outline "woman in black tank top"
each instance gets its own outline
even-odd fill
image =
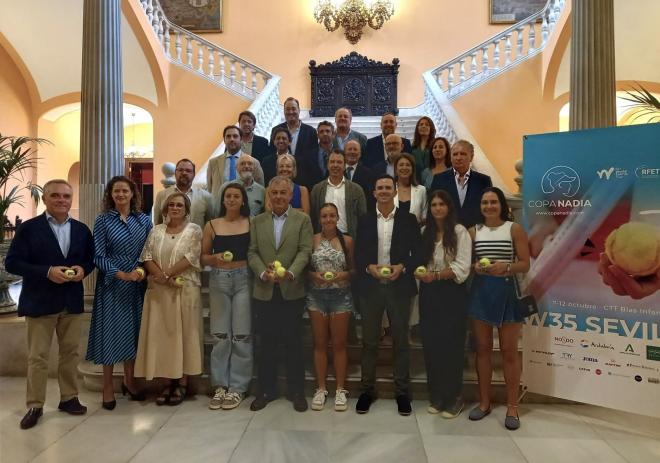
[[[211,380],[215,390],[214,395],[209,404],[209,408],[215,410],[221,408],[227,410],[235,408],[241,403],[247,391],[252,374],[252,351],[250,294],[248,280],[247,253],[249,242],[250,213],[247,194],[242,185],[235,183],[228,183],[222,191],[219,217],[208,222],[203,232],[201,264],[212,267],[209,280],[210,312],[210,333],[215,341],[211,356]]]

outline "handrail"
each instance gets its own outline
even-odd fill
[[[548,0],[544,8],[538,12],[504,30],[428,72],[433,75],[437,84],[451,101],[471,89],[491,79],[524,60],[528,59],[542,51],[555,27],[566,4],[566,0]],[[503,54],[505,63],[500,62]],[[539,44],[537,38],[540,34],[541,40]],[[541,24],[536,23],[540,18]]]
[[[274,75],[207,40],[171,22],[167,17],[158,0],[138,0],[168,60],[175,65],[185,68],[218,86],[222,87],[236,95],[253,102],[266,88]]]

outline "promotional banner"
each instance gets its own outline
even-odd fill
[[[523,284],[537,300],[539,313],[527,319],[523,332],[523,384],[532,392],[660,417],[660,213],[660,123],[632,126],[530,136],[524,138],[523,213],[525,227],[529,235],[532,264]]]

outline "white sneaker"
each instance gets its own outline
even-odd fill
[[[243,395],[238,392],[228,392],[225,396],[222,405],[222,410],[230,410],[235,408],[239,406],[243,399]]]
[[[225,397],[227,392],[224,387],[219,387],[215,390],[213,398],[209,401],[209,409],[213,410],[217,410],[221,408]]]
[[[339,389],[336,391],[335,402],[335,411],[344,411],[346,410],[348,405],[347,403],[347,399],[348,391],[344,389]]]
[[[313,397],[311,405],[312,410],[318,411],[323,409],[323,408],[329,391],[321,389],[317,389]]]

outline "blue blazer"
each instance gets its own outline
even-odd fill
[[[9,249],[5,262],[6,271],[23,277],[22,289],[18,305],[18,315],[36,317],[66,311],[73,314],[82,313],[84,309],[82,281],[57,284],[50,281],[47,277],[50,266],[81,266],[87,276],[94,268],[94,246],[91,232],[86,225],[74,219],[70,219],[71,226],[70,249],[66,258],[62,253],[57,239],[50,226],[44,213],[23,223],[18,229]]]
[[[267,157],[270,153],[269,143],[267,139],[258,135],[254,135],[252,145],[252,157],[253,157],[263,164],[263,159]]]
[[[293,154],[296,160],[297,170],[296,182],[307,187],[311,192],[311,189],[317,181],[319,168],[318,165],[318,136],[315,128],[305,123],[301,123],[300,129],[295,151]],[[274,127],[271,132],[271,138],[270,151],[272,155],[276,156],[276,149],[273,143],[273,133],[277,128],[282,127],[287,128],[286,121]]]
[[[491,178],[487,175],[471,170],[467,185],[466,197],[462,206],[460,204],[458,192],[456,185],[454,170],[450,168],[443,172],[434,176],[431,187],[428,191],[429,196],[433,191],[442,189],[448,192],[454,202],[458,215],[458,221],[467,228],[471,227],[482,221],[480,206],[481,196],[484,189],[492,186]]]
[[[364,165],[373,169],[378,163],[384,163],[384,147],[382,134],[375,137],[373,137],[367,140],[366,151],[361,158]],[[406,138],[402,137],[403,143],[403,152],[412,154],[411,142]]]
[[[417,286],[414,279],[413,254],[421,241],[420,230],[415,215],[397,209],[395,214],[390,249],[390,264],[403,264],[407,271],[389,285],[407,296],[412,296],[417,293]],[[367,211],[359,220],[355,245],[355,263],[358,288],[362,295],[368,296],[369,292],[373,290],[374,286],[381,283],[365,271],[369,264],[378,264],[378,247],[377,210]]]

